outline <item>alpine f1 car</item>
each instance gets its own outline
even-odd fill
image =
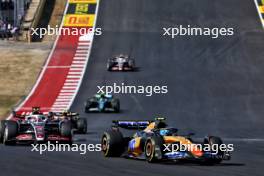
[[[111,129],[105,132],[102,136],[101,142],[102,146],[102,151],[105,157],[118,157],[122,156],[130,158],[144,159],[149,162],[168,161],[196,161],[213,164],[219,163],[223,160],[230,160],[231,156],[229,151],[211,151],[211,145],[219,145],[223,144],[222,140],[218,137],[212,136],[205,137],[202,142],[197,142],[189,136],[194,134],[182,135],[178,135],[178,129],[174,128],[169,128],[165,122],[163,118],[159,118],[154,121],[113,121],[113,125]],[[125,137],[120,130],[121,128],[128,129],[133,129],[138,131],[132,136]],[[188,146],[183,150],[174,146],[183,145]],[[202,147],[205,145],[209,145],[209,150],[205,151]]]
[[[12,118],[15,120],[4,120],[0,122],[0,142],[1,142],[7,145],[14,145],[18,143],[24,143],[22,144],[33,143],[44,143],[50,141],[57,141],[63,143],[72,143],[72,124],[69,120],[55,121],[49,120],[46,115],[33,113],[22,118],[18,116]]]
[[[82,134],[86,134],[87,132],[87,120],[88,119],[79,117],[79,114],[75,112],[63,111],[65,112],[49,112],[48,115],[48,119],[52,120],[53,122],[57,121],[58,122],[62,120],[66,120],[70,121],[73,129],[74,133]]]
[[[107,69],[109,71],[134,71],[135,69],[135,63],[134,59],[131,58],[127,55],[119,54],[121,55],[118,55],[109,59],[108,58]]]
[[[119,112],[120,110],[120,103],[119,99],[113,97],[113,95],[97,94],[95,96],[89,99],[85,102],[85,111],[86,113],[95,111],[96,112]]]

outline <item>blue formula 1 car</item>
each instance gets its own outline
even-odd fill
[[[113,97],[113,95],[99,94],[97,94],[92,97],[93,98],[88,99],[85,103],[85,111],[86,113],[91,112],[119,112],[120,110],[120,103],[119,99]]]
[[[105,157],[120,157],[142,159],[146,160],[151,163],[153,162],[166,161],[192,161],[213,164],[217,164],[225,160],[231,160],[231,155],[227,148],[220,150],[216,147],[224,146],[221,138],[214,136],[206,136],[202,141],[198,141],[191,137],[193,134],[180,135],[177,128],[168,127],[163,118],[158,118],[153,121],[142,120],[140,121],[113,121],[113,125],[111,129],[104,132],[101,139],[102,151]],[[136,132],[132,135],[124,136],[125,133],[122,133],[121,129],[136,130]]]

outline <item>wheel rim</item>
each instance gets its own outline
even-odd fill
[[[150,142],[148,142],[146,146],[146,154],[147,156],[151,156],[152,154],[152,143]]]
[[[102,142],[102,150],[105,154],[107,152],[108,148],[108,142],[106,137],[103,137]]]

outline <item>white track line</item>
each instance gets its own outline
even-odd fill
[[[83,70],[84,66],[85,65],[74,64],[73,65],[72,63],[71,68],[82,68]]]
[[[69,83],[78,83],[80,81],[78,80],[67,80],[64,82]]]
[[[89,48],[89,46],[78,46],[77,51],[80,50],[88,50]]]
[[[87,54],[75,54],[76,57],[80,56],[83,57],[87,57]]]
[[[86,61],[74,61],[71,63],[78,64],[85,64]]]
[[[72,59],[76,60],[74,59],[78,60],[81,59],[86,60],[86,57],[75,57]]]
[[[70,75],[74,74],[73,75],[79,74],[78,75],[82,73],[79,71],[71,71],[67,74]]]
[[[77,83],[75,82],[73,83],[65,83],[64,86],[65,88],[65,86],[68,87],[74,88],[78,85],[78,81]]]
[[[67,76],[67,78],[80,78],[82,76]]]
[[[73,93],[60,93],[59,96],[62,96],[73,95]]]
[[[89,42],[79,42],[79,46],[81,46],[85,45],[90,46],[91,43]]]
[[[63,90],[75,90],[76,87],[68,87],[70,88],[60,89]]]
[[[88,54],[89,50],[88,52],[86,48],[85,50],[81,49],[83,50],[76,50],[76,53],[79,54],[84,54],[82,53]]]
[[[82,68],[70,68],[70,71],[82,71]]]
[[[61,90],[60,93],[73,93],[77,90]]]

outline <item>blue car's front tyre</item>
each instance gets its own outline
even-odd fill
[[[160,136],[153,136],[148,138],[145,143],[144,150],[146,161],[148,161],[150,163],[154,163],[159,161],[162,160],[163,156],[163,147],[164,141],[162,137]]]

